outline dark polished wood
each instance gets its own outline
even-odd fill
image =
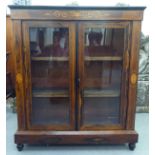
[[[138,63],[139,40],[140,36],[141,24],[145,7],[55,7],[37,6],[33,7],[29,6],[10,6],[13,25],[13,51],[16,56],[16,84],[17,102],[18,124],[18,129],[15,135],[15,142],[19,151],[23,150],[24,144],[119,144],[128,143],[129,149],[134,150],[135,144],[138,140],[138,135],[134,129],[135,119],[136,96]]]
[[[126,128],[131,130],[134,129],[135,123],[135,115],[134,115],[136,107],[136,101],[137,89],[138,71],[138,66],[139,50],[140,38],[141,26],[141,22],[135,21],[133,21],[132,26],[132,31],[131,46],[130,61],[129,78],[129,90],[128,104],[127,119],[127,123]]]
[[[26,106],[25,102],[26,98],[25,93],[26,90],[25,85],[25,79],[24,62],[24,53],[22,49],[23,49],[22,40],[22,33],[21,35],[22,30],[21,25],[21,21],[19,20],[12,22],[13,26],[13,52],[15,55],[16,64],[15,62],[16,79],[16,102],[18,117],[18,130],[25,130],[27,125],[26,122]],[[14,33],[15,32],[17,33]]]
[[[120,130],[116,131],[111,130],[107,131],[63,131],[38,131],[18,131],[15,135],[15,143],[19,144],[23,143],[21,144],[115,144],[132,143],[136,143],[138,140],[138,135],[135,131],[131,130]]]
[[[38,10],[46,9],[57,10],[55,9],[62,10],[80,10],[78,9],[83,10],[97,10],[95,9],[102,10],[143,10],[147,7],[143,6],[132,6],[128,7],[122,6],[124,7],[119,6],[115,7],[117,6],[43,6],[33,5],[29,6],[25,5],[10,5],[8,6],[12,9],[32,9],[36,10],[40,9]]]

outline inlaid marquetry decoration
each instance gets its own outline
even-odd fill
[[[17,83],[21,84],[23,82],[22,75],[19,73],[17,73],[16,78]]]
[[[131,76],[130,81],[132,85],[135,85],[137,81],[137,76],[134,72]]]

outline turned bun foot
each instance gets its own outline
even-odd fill
[[[22,151],[24,147],[24,144],[17,144],[17,149],[18,151]]]
[[[129,143],[129,145],[128,145],[130,150],[133,151],[135,149],[136,145],[135,143]]]

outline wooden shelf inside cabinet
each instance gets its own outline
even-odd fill
[[[32,95],[34,97],[69,97],[69,95],[68,91],[64,90],[33,90]]]
[[[95,90],[84,90],[84,97],[119,97],[120,95],[120,94],[119,90],[99,90],[93,89]]]
[[[87,56],[83,59],[86,61],[121,61],[122,59],[122,57],[118,56],[105,56],[101,57],[103,56],[99,57],[93,57]]]
[[[68,57],[33,57],[35,56],[31,57],[31,60],[34,61],[64,61],[62,62],[67,61],[69,60]]]

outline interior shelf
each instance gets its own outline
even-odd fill
[[[68,61],[69,60],[68,57],[33,57],[35,56],[31,57],[31,60],[34,61]]]
[[[99,56],[96,57],[92,56],[94,57],[90,56],[85,56],[84,60],[87,61],[121,61],[122,59],[122,57],[120,56],[103,56],[99,57]]]
[[[94,90],[90,89],[92,90],[84,90],[84,97],[119,97],[120,95],[120,91],[118,90],[102,90],[92,89]]]
[[[32,94],[34,98],[35,97],[69,97],[69,92],[66,90],[40,90],[36,89],[38,90],[33,90]]]

